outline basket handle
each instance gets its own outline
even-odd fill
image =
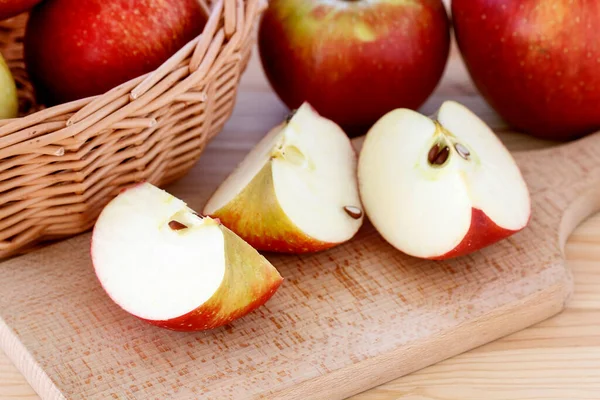
[[[224,0],[224,22],[225,34],[228,39],[232,36],[235,31],[236,25],[236,0]]]
[[[214,40],[220,18],[220,16],[224,6],[223,0],[218,0],[215,4],[209,19],[196,45],[189,65],[190,73],[192,73],[198,69],[209,47],[210,43]]]

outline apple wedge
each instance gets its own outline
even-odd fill
[[[102,211],[95,225],[92,236],[91,253],[95,273],[102,286],[112,300],[127,312],[154,325],[177,331],[195,331],[216,328],[243,316],[265,303],[276,291],[283,280],[276,269],[252,247],[214,219],[199,216],[181,200],[148,183],[142,183],[124,191],[112,200]]]
[[[304,253],[324,250],[347,241],[355,235],[364,220],[356,176],[357,155],[349,139],[337,124],[319,115],[308,103],[304,103],[291,117],[270,131],[220,186],[206,204],[203,213],[219,219],[225,225],[258,250],[291,253]]]
[[[467,254],[492,244],[523,229],[530,219],[531,205],[528,188],[512,156],[488,126],[467,108],[453,101],[443,102],[435,120],[408,109],[393,110],[381,118],[368,132],[359,157],[358,174],[360,192],[367,216],[384,239],[402,252],[417,257],[431,259],[445,259]]]

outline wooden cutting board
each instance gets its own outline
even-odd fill
[[[88,254],[89,234],[80,236],[0,264],[0,345],[42,398],[96,399],[113,398],[150,399],[180,398],[235,399],[253,398],[336,399],[351,395],[524,328],[559,312],[572,292],[571,275],[564,262],[562,245],[573,227],[600,206],[600,134],[568,145],[515,154],[529,185],[533,200],[533,217],[528,229],[481,252],[448,262],[423,261],[403,255],[384,242],[368,223],[351,242],[329,251],[307,256],[268,256],[286,280],[266,306],[224,328],[204,333],[176,333],[149,326],[124,313],[106,296],[95,279]],[[255,58],[245,76],[234,115],[189,175],[167,189],[187,201],[193,208],[200,209],[209,195],[268,129],[280,121],[286,112],[267,86]],[[473,90],[458,59],[454,58],[440,88],[424,107],[425,113],[435,110],[443,99],[452,98],[467,105],[500,131],[504,126]]]

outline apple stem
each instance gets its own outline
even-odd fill
[[[289,123],[296,113],[297,111],[297,109],[292,109],[289,114],[285,117],[285,123],[288,124],[290,124]],[[355,0],[350,0],[353,1]]]

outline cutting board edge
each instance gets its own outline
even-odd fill
[[[543,321],[562,312],[572,296],[574,289],[572,273],[565,263],[564,280],[530,295],[498,308],[475,319],[459,325],[441,335],[410,343],[408,353],[404,347],[386,354],[371,358],[305,382],[288,389],[259,396],[260,399],[305,400],[310,394],[333,400],[341,400],[458,355],[519,331]],[[436,348],[453,349],[441,358],[436,358]],[[425,347],[428,352],[424,357],[414,357],[410,352],[416,352]],[[420,362],[406,366],[404,362],[412,357]],[[502,318],[511,319],[510,323],[498,323]],[[484,332],[483,336],[473,336],[473,331]],[[504,327],[501,331],[493,331],[496,326]],[[478,340],[468,341],[469,337],[478,337]],[[339,391],[340,387],[349,388],[349,390]],[[513,316],[520,314],[519,319]]]
[[[0,317],[0,347],[17,369],[24,377],[33,390],[44,400],[67,400],[55,385],[41,366],[37,363],[32,355],[9,326],[4,319]]]

